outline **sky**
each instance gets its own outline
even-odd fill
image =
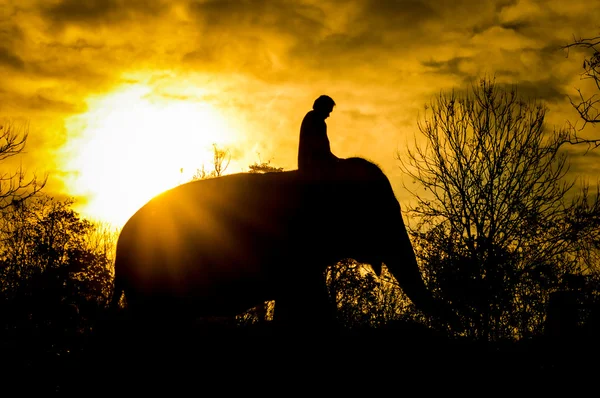
[[[48,174],[47,194],[76,198],[76,207],[85,217],[121,223],[154,194],[191,178],[197,168],[210,167],[212,143],[228,150],[232,159],[226,172],[247,171],[250,164],[268,161],[287,170],[295,168],[300,122],[318,95],[328,94],[338,103],[327,122],[332,151],[339,157],[362,156],[379,164],[390,179],[402,207],[413,201],[405,189],[397,155],[412,143],[424,105],[441,92],[453,89],[463,90],[482,76],[494,76],[498,84],[515,84],[522,96],[542,101],[547,107],[546,125],[550,132],[578,119],[568,100],[580,89],[593,95],[591,83],[580,79],[584,52],[561,50],[576,37],[592,37],[600,34],[600,2],[575,0],[521,1],[339,0],[0,0],[0,119],[28,125],[29,135],[25,152],[0,164],[3,173],[20,164],[31,173]],[[594,186],[600,173],[600,151],[584,153],[585,148],[571,148],[571,177],[585,178]],[[600,137],[600,131],[589,126],[580,134]]]

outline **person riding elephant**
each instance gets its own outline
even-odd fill
[[[298,160],[298,170],[311,173],[318,173],[335,165],[339,159],[331,151],[330,144],[327,133],[327,126],[325,121],[329,116],[336,104],[332,98],[326,95],[322,95],[314,101],[313,109],[306,114],[301,124],[299,141]]]

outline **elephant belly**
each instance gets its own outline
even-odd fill
[[[138,254],[134,264],[130,264],[130,272],[127,279],[129,288],[126,292],[127,303],[134,307],[148,306],[155,309],[162,308],[166,311],[171,311],[175,308],[185,312],[192,312],[200,316],[222,316],[238,314],[263,302],[274,298],[272,288],[275,277],[271,271],[271,261],[264,260],[266,256],[261,256],[261,261],[254,255],[249,255],[242,250],[228,250],[221,248],[211,251],[204,249],[204,245],[198,245],[195,250],[180,250],[176,244],[172,246],[156,246],[151,250],[146,250]],[[217,243],[211,242],[214,250]]]

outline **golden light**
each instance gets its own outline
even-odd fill
[[[152,96],[152,90],[146,86],[133,86],[104,97],[89,100],[89,110],[86,114],[70,120],[66,127],[70,131],[79,131],[79,137],[71,141],[67,149],[66,169],[74,171],[74,175],[67,183],[70,193],[88,198],[87,202],[80,211],[87,217],[109,222],[120,226],[141,206],[156,194],[191,179],[196,170],[205,165],[210,169],[213,154],[212,144],[225,147],[234,140],[235,134],[218,110],[204,102],[163,98]]]

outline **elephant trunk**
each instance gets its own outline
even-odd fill
[[[396,279],[403,291],[409,298],[417,308],[429,315],[433,315],[438,312],[439,307],[430,291],[427,288],[421,274],[413,248],[404,224],[401,219],[400,231],[395,237],[396,242],[390,246],[394,248],[385,262],[387,267],[390,272]]]
[[[427,315],[443,321],[456,331],[463,331],[465,327],[461,319],[450,306],[448,302],[434,298],[431,292],[427,287],[422,277],[406,228],[402,221],[399,236],[395,237],[400,240],[396,245],[395,250],[388,258],[386,264],[390,272],[396,279],[404,292],[418,309]]]

